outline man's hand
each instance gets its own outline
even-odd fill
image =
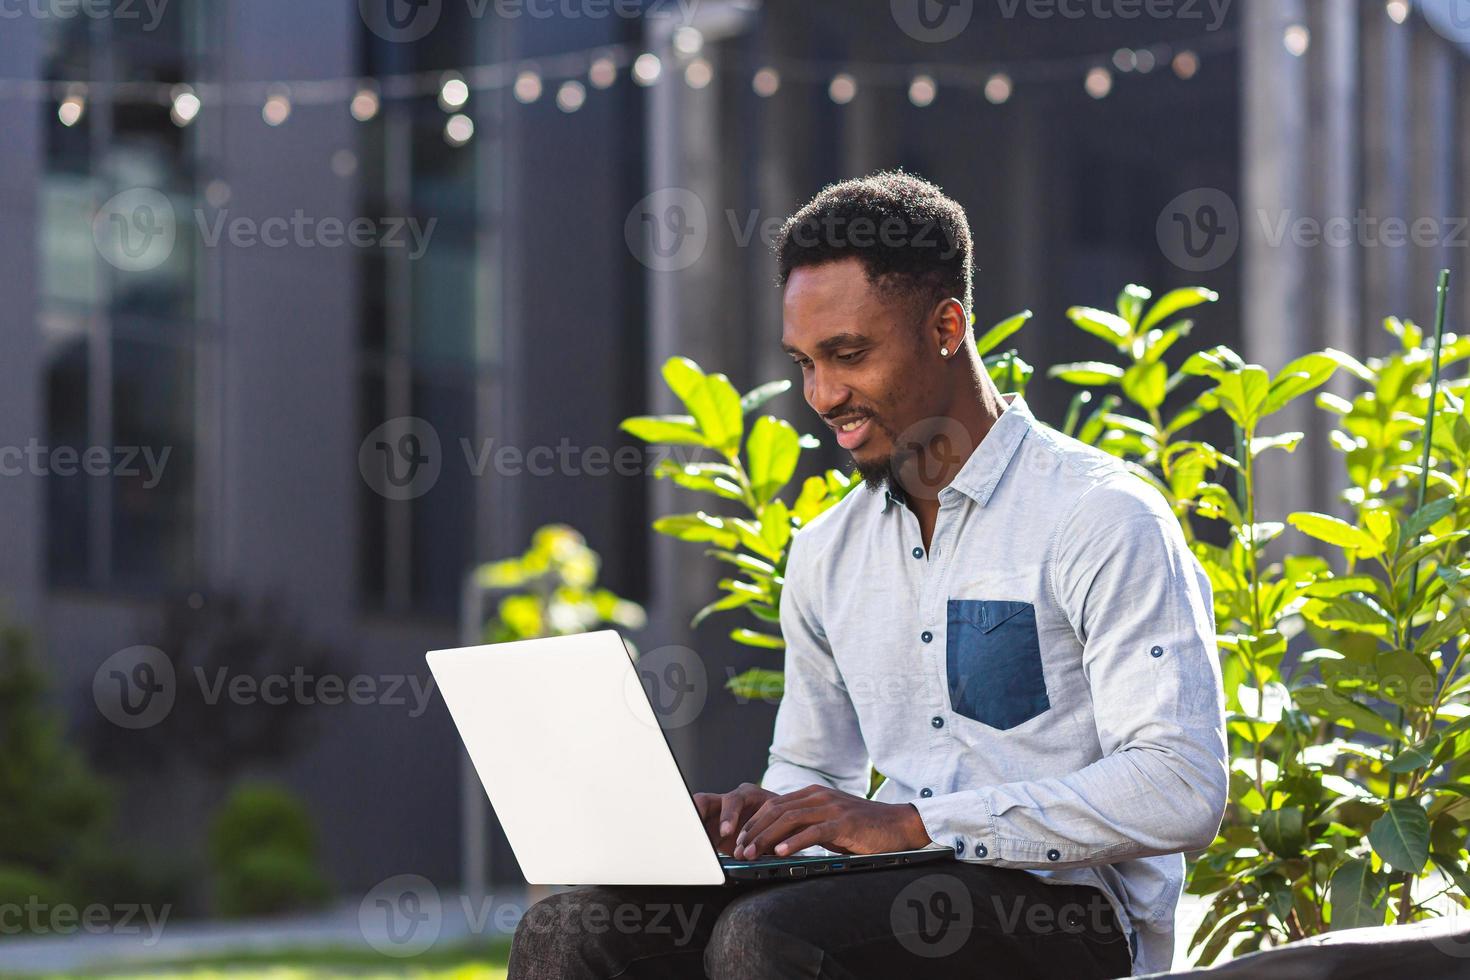
[[[748,782],[725,794],[705,793],[694,793],[694,802],[712,843],[719,853],[733,854],[736,834],[742,826],[766,801],[776,798],[776,794]]]
[[[785,857],[815,844],[843,853],[858,854],[920,849],[932,844],[916,808],[909,804],[889,804],[870,801],[828,787],[814,786],[765,801],[742,828],[735,842],[734,857],[747,860],[771,853]]]

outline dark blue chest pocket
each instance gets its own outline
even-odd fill
[[[947,611],[947,675],[951,707],[956,713],[997,729],[1011,729],[1050,709],[1043,673],[1035,611],[1031,603],[1012,601],[948,599]]]

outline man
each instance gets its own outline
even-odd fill
[[[1112,976],[1169,969],[1185,851],[1207,847],[1218,830],[1226,799],[1227,761],[1210,588],[1164,499],[1115,459],[1038,424],[1021,398],[996,391],[971,336],[971,240],[964,211],[932,185],[903,173],[884,173],[828,187],[786,223],[777,246],[786,349],[801,371],[806,399],[850,454],[870,493],[855,492],[794,536],[779,610],[786,651],[786,686],[763,781],[695,799],[717,848],[740,858],[791,854],[814,845],[849,854],[949,846],[958,861],[755,887],[577,890],[540,903],[523,920],[512,949],[511,976],[609,977]],[[683,913],[683,934],[657,934],[648,926],[661,903]],[[886,777],[870,800],[870,769]]]

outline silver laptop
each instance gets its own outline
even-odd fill
[[[712,846],[627,648],[616,630],[577,635],[428,652],[427,662],[527,881],[532,884],[717,885],[728,881],[790,879],[952,859],[948,847],[864,855],[805,855],[744,861],[718,854]]]

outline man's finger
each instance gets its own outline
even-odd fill
[[[831,842],[838,828],[834,822],[824,821],[808,826],[775,845],[774,851],[779,857],[797,853],[806,848],[819,845],[832,849]]]
[[[746,799],[738,791],[726,794],[721,799],[721,804],[719,810],[719,834],[722,839],[732,836],[745,808]]]
[[[792,807],[781,813],[762,830],[754,836],[747,836],[743,857],[750,859],[772,851],[773,845],[786,839],[805,827],[825,821],[832,814],[826,807]]]

